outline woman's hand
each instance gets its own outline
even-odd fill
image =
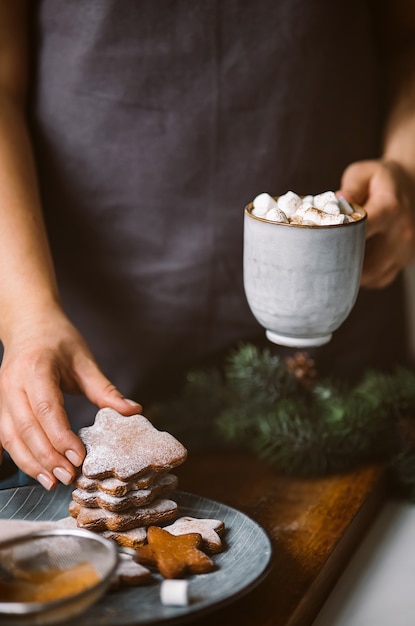
[[[373,288],[383,288],[393,281],[399,272],[415,259],[415,183],[400,164],[394,161],[368,160],[354,163],[347,167],[343,174],[339,194],[344,196],[347,200],[363,206],[368,215],[366,248],[361,283],[362,287]]]
[[[84,339],[61,311],[58,309],[50,312],[41,319],[30,319],[16,327],[5,343],[4,356],[0,371],[0,450],[7,450],[14,461],[25,473],[39,481],[49,491],[60,481],[65,484],[71,483],[76,473],[76,467],[81,465],[85,455],[83,444],[71,429],[64,407],[62,392],[83,393],[93,403],[100,407],[109,406],[123,414],[130,415],[141,411],[141,406],[125,399],[99,369]]]

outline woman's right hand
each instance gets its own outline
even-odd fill
[[[4,343],[4,356],[0,371],[0,449],[8,452],[18,467],[50,491],[59,481],[69,485],[74,479],[77,467],[82,464],[85,454],[84,446],[72,430],[64,407],[63,392],[82,393],[99,408],[108,406],[125,415],[131,415],[141,411],[141,406],[126,399],[102,373],[82,336],[59,308],[40,318],[31,318],[15,327]]]

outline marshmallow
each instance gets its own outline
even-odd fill
[[[315,206],[313,202],[313,197],[308,196],[306,200],[306,198],[304,198],[299,208],[296,212],[295,214],[296,216],[299,212],[300,211],[304,212],[306,209],[311,208]]]
[[[185,606],[189,603],[188,594],[188,581],[180,579],[165,579],[161,582],[160,591],[160,597],[163,605],[178,606]]]
[[[304,220],[302,216],[298,216],[296,215],[291,219],[290,224],[297,225],[308,225]],[[312,224],[308,224],[310,225]]]
[[[293,216],[300,205],[301,205],[302,201],[299,195],[291,191],[289,191],[283,195],[278,198],[278,208],[289,218]]]
[[[327,191],[314,196],[314,205],[317,209],[324,210],[324,206],[329,203],[332,203],[337,204],[337,198],[334,192],[332,191]]]
[[[285,214],[282,210],[277,207],[276,207],[269,209],[265,216],[265,219],[273,221],[280,223],[284,223],[288,224],[289,222],[286,215]]]
[[[306,209],[301,215],[304,224],[306,220],[309,224],[320,225],[322,224],[323,215],[323,212],[315,207],[313,207]]]
[[[312,208],[315,209],[317,208],[312,195],[306,195],[302,200],[297,209],[292,217],[304,217],[305,214],[307,210]]]
[[[321,225],[336,225],[340,224],[347,223],[347,218],[348,217],[343,214],[334,215],[323,212],[323,216],[322,218]]]
[[[264,217],[268,210],[272,208],[276,208],[278,206],[277,203],[271,195],[267,193],[260,193],[253,201],[253,207],[252,214],[258,217]]]
[[[310,202],[306,202],[301,204],[292,217],[291,222],[293,218],[303,218],[308,209],[315,209],[314,205],[309,203]]]
[[[353,212],[353,208],[346,200],[343,196],[340,196],[336,198],[339,205],[341,212],[347,215],[351,215]]]
[[[329,191],[314,195],[307,195],[302,198],[291,190],[275,201],[273,197],[266,193],[261,194],[255,198],[252,213],[258,216],[274,222],[297,225],[322,226],[345,224],[361,219],[361,215],[353,210],[353,206],[341,196],[337,197],[334,191]]]
[[[336,215],[330,214],[315,208],[311,208],[306,210],[303,216],[303,220],[306,220],[316,225],[335,225],[344,223],[345,216],[341,214]]]
[[[322,209],[325,213],[328,213],[332,215],[339,215],[340,213],[340,208],[337,202],[338,201],[334,202],[330,202],[326,203]]]

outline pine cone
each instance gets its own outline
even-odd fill
[[[297,352],[291,357],[286,357],[285,361],[288,371],[292,373],[303,388],[307,389],[311,389],[314,385],[317,379],[317,371],[315,361],[304,352]]]

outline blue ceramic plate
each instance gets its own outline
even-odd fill
[[[270,564],[272,549],[268,535],[257,523],[240,511],[215,501],[186,492],[175,492],[171,497],[179,504],[179,516],[186,515],[201,518],[221,519],[224,523],[226,530],[222,538],[225,549],[213,557],[217,568],[211,573],[189,577],[189,604],[184,607],[164,606],[160,600],[160,576],[154,574],[155,582],[147,586],[125,588],[109,593],[99,602],[73,621],[64,623],[79,626],[129,626],[165,623],[190,620],[235,600],[252,589],[265,577]],[[38,486],[0,490],[0,518],[36,520],[58,520],[68,516],[68,505],[71,499],[71,488],[60,486],[50,493]]]

